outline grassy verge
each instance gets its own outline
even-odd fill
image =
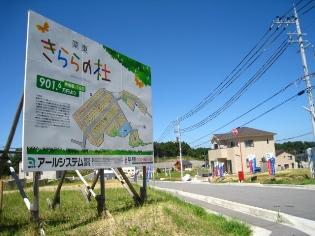
[[[161,173],[155,173],[155,179],[158,180],[176,181],[180,181],[181,179],[181,175],[180,171],[175,171],[175,170],[170,173],[167,171],[166,176],[165,174],[163,170],[162,169]],[[193,178],[197,173],[196,169],[191,171],[185,171],[184,170],[183,175],[184,177],[187,173],[188,174]]]
[[[132,199],[124,189],[118,188],[114,188],[106,190],[106,205],[112,216],[104,219],[99,219],[96,215],[96,204],[95,200],[87,204],[79,191],[74,191],[66,190],[61,192],[61,207],[53,211],[48,209],[45,198],[53,196],[52,192],[40,191],[40,216],[45,228],[46,235],[250,235],[250,229],[245,225],[234,220],[227,220],[222,217],[210,214],[201,208],[184,202],[166,193],[149,189],[147,202],[141,207],[135,207]],[[4,195],[4,208],[1,220],[0,229],[0,235],[33,235],[34,231],[32,227],[29,223],[29,215],[18,193],[8,193]]]
[[[260,173],[256,174],[257,179],[253,180],[250,175],[251,174],[245,174],[245,178],[246,177],[244,182],[251,183],[272,184],[285,184],[300,185],[315,184],[315,179],[310,178],[309,169],[305,168],[301,169],[293,169],[281,171],[277,171],[275,176],[269,176],[268,172],[264,173]],[[238,182],[238,176],[234,175],[227,175],[223,179],[216,177],[213,180],[214,183],[218,182],[219,183]]]

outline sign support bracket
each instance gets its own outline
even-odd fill
[[[0,159],[0,162],[1,166],[4,162],[6,157],[8,159],[7,164],[8,162],[9,166],[10,173],[14,180],[21,196],[28,210],[30,210],[30,202],[24,190],[20,180],[13,167],[12,168],[12,163],[8,154],[13,140],[20,115],[22,112],[23,105],[24,99],[24,94],[22,94],[19,104],[16,111],[12,125],[9,134],[5,147]],[[2,173],[0,173],[0,178],[2,178]]]
[[[127,185],[133,196],[133,198],[136,204],[139,205],[142,203],[142,199],[141,198],[133,186],[128,178],[125,174],[121,167],[117,168],[117,169],[119,173],[122,177],[124,181]]]
[[[55,208],[60,206],[60,194],[61,188],[65,179],[66,173],[68,171],[63,171],[62,174],[61,178],[59,182],[53,198],[53,200],[50,207],[53,209],[55,209]]]
[[[100,172],[98,169],[97,173],[94,178],[91,186],[90,187],[91,190],[95,190],[94,189],[97,183],[100,176]],[[87,200],[90,201],[91,201],[91,193],[90,191],[87,191]],[[87,189],[88,190],[88,186]]]

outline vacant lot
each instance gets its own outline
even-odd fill
[[[40,191],[40,215],[47,235],[250,235],[250,230],[246,225],[234,220],[227,220],[222,217],[206,213],[203,209],[184,202],[172,196],[165,193],[149,189],[147,202],[141,207],[136,207],[125,189],[119,188],[111,188],[106,190],[106,201],[107,207],[112,216],[101,219],[96,216],[96,204],[95,200],[88,204],[85,201],[80,191],[74,190],[65,190],[61,192],[61,208],[54,210],[50,210],[46,203],[46,198],[51,198],[54,193],[50,191]],[[0,229],[0,235],[34,235],[34,230],[29,220],[29,215],[20,197],[17,192],[11,192],[4,195],[4,208],[1,220]]]

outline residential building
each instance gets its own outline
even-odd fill
[[[293,169],[298,167],[297,164],[297,163],[295,160],[295,155],[292,154],[284,151],[285,150],[277,150],[276,153],[276,162],[275,164],[276,170]]]
[[[192,163],[190,161],[182,160],[183,170],[183,171],[188,170],[192,170]],[[174,165],[176,170],[179,171],[181,170],[181,165],[179,160],[177,160]]]
[[[159,169],[160,171],[164,171],[166,173],[168,171],[172,171],[174,167],[174,162],[172,161],[168,161],[166,162],[162,162],[154,163],[154,168],[155,170]]]
[[[192,164],[192,168],[196,169],[199,168],[200,168],[208,164],[206,161],[206,164],[204,160],[200,161],[202,160],[190,160],[190,161]]]
[[[298,164],[298,168],[309,168],[308,157],[307,153],[305,151],[304,153],[300,153],[295,155],[295,160]]]
[[[210,169],[213,173],[215,162],[219,162],[224,163],[224,171],[228,173],[236,173],[242,170],[242,164],[244,172],[250,172],[248,158],[252,155],[256,155],[256,166],[261,168],[262,171],[266,170],[266,161],[265,156],[267,153],[271,153],[275,154],[275,148],[274,137],[275,133],[252,128],[246,127],[242,127],[237,129],[237,134],[232,134],[232,132],[219,134],[214,134],[210,142],[213,144],[213,149],[208,151],[208,156]],[[241,165],[241,155],[243,162]]]

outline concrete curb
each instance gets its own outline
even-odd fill
[[[199,181],[200,180],[194,181],[185,182],[181,181],[162,181],[156,180],[154,181],[160,182],[179,183],[189,183],[194,184],[219,185],[227,186],[227,185],[231,186],[235,186],[254,187],[262,187],[281,188],[296,189],[311,190],[315,190],[315,185],[298,185],[280,184],[270,184],[252,183],[214,183]]]
[[[191,193],[186,192],[167,188],[163,188],[152,186],[159,190],[165,191],[182,196],[193,198],[202,201],[225,208],[243,213],[250,215],[270,221],[277,222],[284,225],[289,226],[301,231],[310,235],[315,235],[315,221],[299,217],[298,217],[283,213],[269,210],[261,208],[243,204],[222,199]]]

